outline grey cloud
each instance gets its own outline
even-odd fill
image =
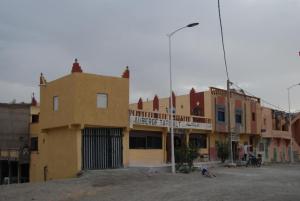
[[[176,34],[173,39],[173,67],[174,89],[177,94],[188,93],[190,87],[195,86],[197,91],[209,86],[224,86],[226,80],[221,48],[221,42],[218,22],[217,1],[157,1],[140,1],[136,0],[120,1],[70,1],[38,1],[34,0],[22,1],[13,0],[0,2],[0,80],[2,84],[0,101],[6,101],[17,97],[24,101],[31,97],[30,90],[38,91],[37,85],[39,73],[43,71],[48,81],[69,73],[74,58],[78,57],[83,70],[87,72],[117,76],[121,75],[126,65],[129,65],[131,71],[130,90],[131,101],[137,101],[141,95],[144,99],[151,98],[156,94],[162,97],[167,96],[169,92],[168,69],[168,46],[166,34],[190,22],[199,21],[200,25],[192,29],[187,29]],[[270,0],[264,1],[250,0],[244,1],[232,0],[221,1],[225,39],[230,75],[233,82],[244,84],[245,89],[278,105],[287,108],[286,86],[299,82],[300,64],[300,58],[296,55],[299,48],[300,17],[297,15],[300,8],[300,2],[296,0]],[[300,108],[298,88],[292,90],[293,108]],[[5,92],[5,87],[16,85],[15,90]]]

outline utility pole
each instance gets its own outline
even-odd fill
[[[230,91],[230,85],[231,83],[229,79],[227,81],[227,103],[228,113],[227,111],[228,117],[227,116],[228,120],[228,138],[229,142],[230,158],[231,164],[233,164],[233,158],[232,141],[231,124],[231,117],[230,113],[231,115],[230,99],[231,94]]]

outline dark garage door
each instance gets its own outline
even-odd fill
[[[122,135],[122,129],[116,128],[83,128],[82,143],[82,165],[83,169],[100,169],[115,168],[119,168],[123,166]]]

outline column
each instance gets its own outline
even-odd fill
[[[17,162],[18,170],[18,176],[17,174],[18,179],[18,183],[21,183],[21,166],[19,161]]]
[[[8,184],[12,183],[11,182],[11,162],[12,161],[8,160],[8,177],[9,179]]]
[[[0,159],[0,186],[2,183],[2,161]]]

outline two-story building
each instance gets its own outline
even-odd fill
[[[230,126],[232,143],[233,155],[233,160],[238,160],[242,158],[244,152],[243,147],[245,144],[250,145],[250,151],[255,152],[258,143],[260,138],[260,134],[261,126],[260,122],[261,116],[260,107],[260,99],[256,97],[247,95],[243,91],[239,91],[232,89],[230,92]],[[220,89],[212,87],[208,91],[211,108],[211,117],[213,125],[212,132],[212,142],[211,151],[212,159],[214,160],[217,158],[216,153],[216,142],[222,140],[229,138],[228,130],[228,113],[227,94],[227,90]]]
[[[291,151],[290,147],[291,135],[289,131],[289,118],[287,113],[280,111],[264,107],[261,108],[262,113],[261,126],[261,135],[262,139],[259,145],[259,151],[263,157],[263,161],[268,162],[285,162],[290,161]]]
[[[30,181],[39,181],[55,179],[75,177],[77,173],[84,169],[118,168],[128,164],[127,150],[128,142],[128,132],[129,78],[129,71],[127,68],[122,77],[116,77],[106,76],[84,73],[76,59],[70,74],[55,80],[47,82],[42,73],[40,79],[40,112],[36,111],[39,115],[39,122],[35,124],[31,124],[31,146],[34,147],[31,153],[30,176]]]
[[[20,103],[0,103],[0,184],[19,183],[28,182],[29,178],[29,134],[30,112],[30,104]]]
[[[141,97],[138,102],[139,103],[130,104],[129,109],[130,122],[129,145],[129,151],[130,165],[152,165],[165,164],[171,161],[171,137],[169,128],[170,126],[170,117],[169,112],[170,98],[160,98],[156,95],[152,100],[143,101]],[[199,148],[200,156],[199,161],[204,161],[209,160],[209,139],[211,132],[212,126],[210,118],[205,115],[210,111],[206,111],[205,102],[206,101],[204,92],[196,92],[193,88],[189,95],[183,95],[177,96],[173,93],[172,102],[174,110],[173,112],[174,138],[174,145],[175,149],[180,147],[185,144],[191,144]]]
[[[188,143],[191,141],[200,148],[200,156],[208,158],[210,160],[217,160],[217,142],[222,141],[226,142],[229,138],[228,129],[227,91],[220,88],[210,87],[208,91],[196,92],[194,88],[191,89],[189,94],[177,96],[173,93],[173,97],[174,119],[178,121],[175,125],[174,146],[179,147],[183,142]],[[242,159],[243,151],[243,144],[251,145],[251,151],[256,151],[257,146],[260,138],[260,132],[261,128],[260,121],[261,116],[260,107],[260,98],[249,96],[239,91],[231,90],[230,102],[231,132],[234,160]],[[160,153],[160,161],[166,162],[170,161],[170,136],[167,129],[169,125],[167,123],[162,126],[157,123],[157,121],[151,122],[151,118],[158,119],[159,124],[164,119],[168,120],[168,111],[170,99],[166,98],[159,99],[156,95],[152,101],[143,101],[141,97],[138,102],[130,105],[131,113],[130,123],[132,130],[130,135],[130,139],[138,136],[134,131],[145,132],[141,130],[152,130],[159,129],[163,133],[165,145],[165,153]],[[131,152],[137,152],[141,153],[139,158],[142,158],[152,152],[146,149],[142,151],[137,147],[136,149],[132,148]],[[178,126],[180,125],[195,125],[190,127]],[[154,153],[152,158],[156,158]],[[136,116],[142,116],[138,119]]]

